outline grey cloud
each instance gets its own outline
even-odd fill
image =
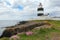
[[[60,6],[60,0],[50,0],[51,4],[51,6]]]

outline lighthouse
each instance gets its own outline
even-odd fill
[[[37,10],[38,13],[37,16],[43,16],[44,14],[44,9],[42,3],[40,3]]]
[[[49,13],[46,13],[42,4],[43,3],[39,3],[39,5],[37,9],[37,17],[32,19],[35,20],[50,20],[51,18],[50,16],[49,18]]]

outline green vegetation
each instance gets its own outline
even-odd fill
[[[48,21],[50,24],[54,25],[51,28],[41,28],[37,30],[37,29],[32,30],[34,33],[33,35],[30,36],[27,36],[26,34],[17,34],[20,37],[20,40],[54,40],[54,39],[57,39],[56,37],[58,37],[59,36],[59,38],[60,38],[60,21],[46,20],[45,21]],[[1,38],[0,40],[9,40],[9,38]],[[34,20],[38,22],[41,22],[41,20]],[[60,39],[59,40],[60,40]]]

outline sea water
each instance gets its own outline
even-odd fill
[[[8,27],[16,25],[19,21],[17,20],[0,20],[0,37],[6,28],[4,27]]]

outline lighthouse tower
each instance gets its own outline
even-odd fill
[[[42,3],[40,3],[37,10],[38,12],[37,16],[43,16],[44,14],[44,9],[42,5]]]

